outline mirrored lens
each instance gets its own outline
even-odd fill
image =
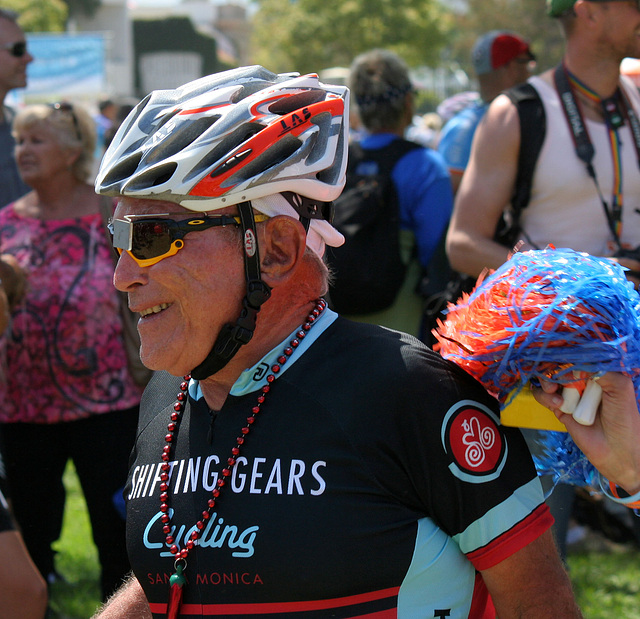
[[[168,252],[171,248],[171,236],[168,223],[157,220],[153,221],[139,221],[133,223],[133,232],[131,252],[137,259],[148,259],[160,256]]]

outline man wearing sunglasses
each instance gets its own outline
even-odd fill
[[[344,240],[331,224],[332,203],[344,186],[348,136],[348,89],[320,83],[316,75],[274,74],[260,67],[246,67],[203,78],[172,91],[153,92],[133,110],[105,153],[96,182],[97,192],[119,199],[110,227],[120,256],[113,281],[140,316],[141,358],[156,373],[144,395],[126,490],[128,550],[135,576],[100,614],[103,619],[228,616],[281,617],[494,617],[496,610],[501,617],[579,617],[566,575],[552,545],[548,513],[532,463],[519,431],[500,427],[497,404],[470,377],[410,336],[377,326],[345,320],[327,307],[328,272],[322,258],[326,245],[339,246]]]
[[[14,111],[3,103],[7,95],[13,89],[26,87],[27,82],[26,67],[34,59],[28,52],[24,33],[17,22],[17,16],[14,12],[0,8],[0,100],[2,104],[0,108],[0,208],[6,205],[30,191],[28,186],[23,183],[18,172],[13,153],[14,140],[11,134],[11,127]]]

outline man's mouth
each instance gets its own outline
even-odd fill
[[[169,307],[169,304],[165,303],[162,303],[162,304],[154,306],[150,308],[140,311],[141,318],[151,314],[155,314],[160,312]]]

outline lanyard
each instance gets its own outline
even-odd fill
[[[584,162],[589,176],[593,179],[606,215],[607,222],[618,248],[621,249],[620,237],[621,233],[623,200],[622,181],[621,144],[618,131],[623,125],[626,117],[631,128],[639,166],[640,168],[640,122],[623,89],[619,87],[611,98],[602,99],[592,90],[568,71],[564,65],[557,65],[554,74],[554,78],[566,118],[571,131],[577,156]],[[613,194],[610,207],[602,194],[592,162],[595,151],[590,139],[580,108],[574,94],[575,90],[601,106],[608,131],[613,162],[614,174]]]

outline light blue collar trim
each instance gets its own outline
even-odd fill
[[[229,391],[231,396],[241,396],[256,391],[267,383],[266,378],[272,366],[278,364],[277,360],[283,353],[284,348],[295,338],[298,331],[299,326],[284,340],[263,357],[260,361],[250,368],[245,369]],[[296,360],[300,358],[317,339],[336,319],[338,315],[327,307],[301,341],[299,345],[281,368],[277,376],[281,376]],[[203,397],[198,380],[191,379],[188,390],[190,396],[197,401]]]

